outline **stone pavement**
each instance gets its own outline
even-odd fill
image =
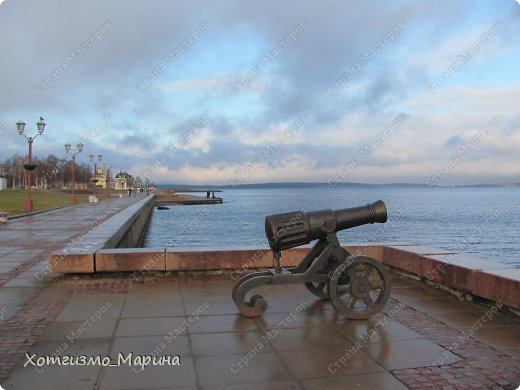
[[[318,300],[302,286],[269,286],[258,289],[269,303],[269,309],[261,318],[247,319],[240,316],[231,298],[232,281],[225,275],[210,277],[148,277],[135,280],[132,275],[71,278],[61,278],[44,290],[2,326],[0,347],[1,385],[7,389],[28,389],[36,382],[39,389],[73,388],[78,389],[149,389],[153,388],[216,389],[343,389],[347,388],[390,389],[418,388],[423,389],[516,389],[520,381],[520,325],[513,320],[500,314],[495,306],[487,307],[460,301],[447,293],[393,274],[393,295],[383,312],[366,321],[352,321],[339,316],[327,301]],[[124,358],[133,353],[132,362],[138,365],[104,366],[100,359],[94,366],[35,366],[24,356],[27,350],[35,363],[45,355],[105,357],[116,364],[120,352]],[[163,362],[174,365],[148,365],[143,370],[136,359],[138,355],[171,357]],[[179,357],[179,365],[175,365],[175,355]]]
[[[43,288],[53,281],[52,275],[48,272],[46,259],[52,251],[66,247],[71,240],[80,241],[84,235],[105,220],[142,198],[138,196],[134,197],[113,198],[94,204],[87,204],[50,211],[20,218],[12,219],[6,224],[0,226],[0,320],[7,320],[19,311],[26,302],[36,297]]]

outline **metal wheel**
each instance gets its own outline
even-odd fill
[[[328,289],[331,302],[337,311],[352,319],[366,319],[379,312],[385,306],[390,294],[390,280],[383,265],[371,258],[366,256],[359,256],[353,261],[346,261],[337,267],[329,281]]]

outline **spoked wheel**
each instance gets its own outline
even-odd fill
[[[350,262],[348,260],[337,267],[329,281],[329,293],[331,301],[336,310],[351,319],[366,319],[379,312],[385,306],[390,294],[390,280],[383,265],[371,258],[366,256],[358,256],[354,261]]]

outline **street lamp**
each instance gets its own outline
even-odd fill
[[[77,203],[77,200],[75,192],[75,166],[76,151],[78,154],[82,152],[83,148],[83,143],[78,143],[76,149],[77,150],[73,151],[71,156],[72,158],[71,162],[72,168],[72,188],[71,203]],[[66,145],[65,143],[65,150],[67,155],[68,155],[71,149],[71,145],[67,143]]]
[[[92,180],[93,184],[93,192],[94,200],[96,197],[96,184],[99,180],[97,178],[97,161],[94,161],[94,155],[90,153],[89,158],[90,162],[93,163],[94,167],[94,175]],[[102,155],[100,154],[96,157],[98,157],[98,161],[101,162],[102,160]]]
[[[36,165],[32,163],[32,143],[36,137],[43,134],[46,124],[41,116],[40,119],[36,124],[38,133],[33,137],[27,137],[24,133],[25,126],[26,124],[22,121],[16,122],[17,130],[19,135],[23,135],[27,140],[29,147],[28,163],[23,165],[27,172],[28,188],[27,198],[25,202],[25,211],[33,211],[33,202],[31,197],[32,177],[32,172],[36,167]]]

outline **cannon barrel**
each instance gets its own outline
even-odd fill
[[[267,216],[265,222],[266,237],[273,252],[279,252],[283,250],[306,244],[316,239],[322,238],[326,237],[327,233],[335,232],[366,224],[378,222],[383,223],[387,221],[387,211],[384,203],[380,200],[373,203],[358,207],[335,210],[324,210],[308,212],[299,211]]]

